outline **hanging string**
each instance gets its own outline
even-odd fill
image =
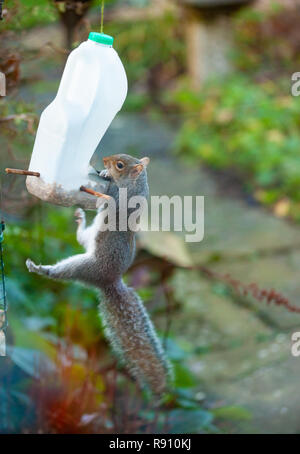
[[[104,6],[105,0],[102,0],[101,9],[101,21],[100,32],[103,33],[103,29],[104,13]]]

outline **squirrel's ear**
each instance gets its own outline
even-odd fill
[[[150,161],[150,158],[146,157],[144,157],[140,159],[140,161],[146,169],[146,167],[147,167]]]
[[[141,172],[142,172],[144,168],[143,164],[137,164],[134,166],[133,167],[131,171],[131,175],[133,178],[137,178]]]

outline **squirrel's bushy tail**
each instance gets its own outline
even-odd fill
[[[141,300],[133,290],[125,285],[121,279],[113,284],[106,285],[102,288],[103,296],[100,303],[100,309],[105,328],[105,332],[118,356],[142,386],[147,385],[153,393],[160,395],[165,391],[167,387],[170,370],[168,363],[164,355],[163,349]]]

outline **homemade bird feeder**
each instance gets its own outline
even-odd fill
[[[181,2],[184,12],[184,18],[187,47],[187,61],[188,69],[194,88],[199,88],[205,80],[212,76],[220,75],[229,73],[232,69],[232,65],[230,61],[230,53],[234,46],[233,25],[232,21],[235,13],[241,8],[250,4],[254,0],[184,0]]]
[[[113,119],[124,103],[127,93],[127,77],[122,63],[117,53],[113,48],[113,37],[102,33],[91,32],[87,40],[70,53],[68,58],[56,97],[41,115],[30,164],[28,171],[17,171],[13,169],[7,169],[7,173],[19,173],[27,175],[26,185],[29,192],[44,201],[59,205],[68,206],[78,205],[86,209],[96,209],[96,196],[100,197],[105,190],[108,183],[98,175],[96,171],[91,168],[89,164],[93,154]]]

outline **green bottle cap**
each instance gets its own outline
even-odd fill
[[[106,34],[94,32],[90,32],[89,37],[88,39],[99,43],[111,46],[113,45],[114,39],[112,36]]]

